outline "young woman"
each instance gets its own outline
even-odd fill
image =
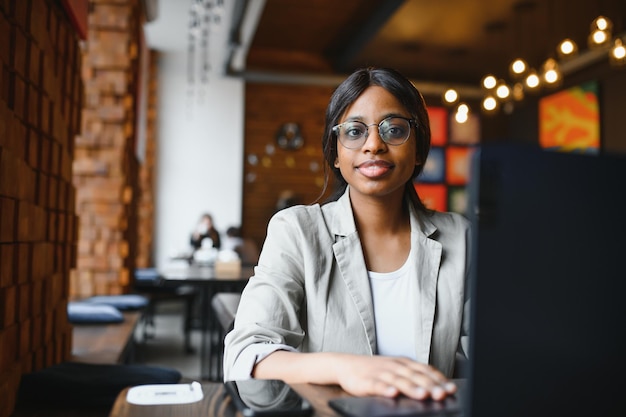
[[[412,83],[394,70],[369,68],[357,70],[336,89],[327,108],[323,148],[326,161],[335,176],[336,193],[325,205],[296,206],[280,211],[270,220],[266,240],[254,275],[243,292],[234,327],[225,339],[225,380],[255,378],[338,385],[353,395],[407,396],[419,399],[430,397],[439,400],[457,389],[448,379],[453,375],[456,353],[465,354],[467,330],[463,324],[469,244],[469,225],[461,215],[429,211],[422,204],[413,185],[413,179],[421,172],[430,147],[430,126],[423,99]]]

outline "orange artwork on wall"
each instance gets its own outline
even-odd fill
[[[465,185],[469,180],[471,158],[471,154],[473,153],[475,148],[469,147],[448,147],[446,151],[446,182],[450,185]]]
[[[541,99],[539,103],[539,143],[543,148],[568,152],[591,153],[598,153],[600,146],[600,118],[597,82],[591,81],[548,96]]]
[[[433,210],[442,211],[447,211],[447,187],[443,184],[422,184],[416,183],[414,185],[419,197],[426,207]]]
[[[447,143],[448,133],[448,111],[442,107],[428,107],[427,110],[429,118],[431,134],[431,146],[443,146]]]

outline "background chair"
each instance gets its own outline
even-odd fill
[[[193,285],[188,285],[173,287],[162,286],[161,277],[156,269],[152,268],[144,268],[135,270],[135,283],[134,288],[136,292],[147,297],[149,301],[143,317],[143,339],[154,338],[156,334],[156,327],[154,319],[157,304],[162,302],[171,301],[181,301],[184,305],[183,331],[184,337],[184,348],[187,353],[193,353],[194,349],[191,345],[191,330],[196,329],[195,305],[199,297],[199,289]]]

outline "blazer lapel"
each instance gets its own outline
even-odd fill
[[[419,362],[429,363],[432,337],[435,318],[436,294],[438,274],[442,252],[442,245],[438,242],[429,238],[437,229],[427,218],[419,217],[412,209],[411,224],[411,236],[413,248],[416,252],[415,274],[417,275],[416,283],[414,297],[417,301],[417,310],[418,314],[417,327],[415,336],[417,348],[416,357]]]
[[[364,260],[362,247],[357,233],[348,192],[348,189],[335,205],[336,212],[332,215],[333,223],[331,227],[332,231],[335,235],[335,241],[333,248],[339,271],[345,283],[351,297],[356,306],[367,336],[372,354],[376,351],[376,340],[374,316],[372,299],[367,270]]]

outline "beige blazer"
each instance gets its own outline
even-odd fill
[[[233,329],[225,339],[224,369],[226,378],[243,350],[251,344],[285,344],[303,352],[342,352],[370,355],[377,354],[376,333],[371,292],[362,248],[356,228],[348,191],[338,201],[323,205],[297,206],[279,211],[269,222],[267,236],[254,274],[243,292]],[[448,376],[452,376],[456,351],[467,352],[467,328],[463,323],[470,240],[468,223],[461,215],[449,213],[419,214],[411,212],[411,240],[416,250],[415,280],[412,290],[418,316],[417,327],[406,330],[406,336],[416,338],[418,361],[432,364]]]

